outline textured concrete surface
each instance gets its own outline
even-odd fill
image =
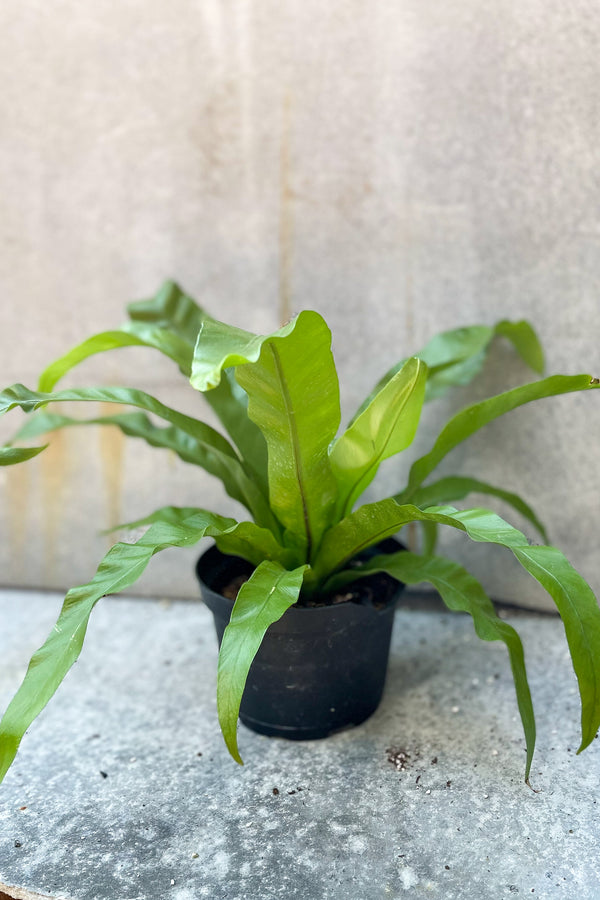
[[[323,741],[298,743],[270,739],[242,730],[240,742],[246,765],[240,769],[225,753],[215,715],[215,641],[208,612],[198,604],[118,599],[104,600],[94,613],[83,655],[57,695],[23,741],[21,752],[0,790],[0,886],[13,898],[49,897],[64,900],[250,900],[264,898],[331,900],[434,897],[455,900],[468,896],[492,900],[519,894],[552,900],[598,900],[600,880],[600,834],[598,830],[600,759],[598,743],[576,758],[578,701],[559,620],[529,613],[511,618],[523,636],[540,733],[532,774],[533,791],[523,784],[524,746],[506,654],[500,645],[479,642],[467,617],[401,608],[396,619],[388,684],[381,708],[364,726]],[[56,596],[4,591],[0,596],[0,706],[4,706],[22,674],[27,656],[45,636],[61,601]]]
[[[3,145],[0,149],[0,286],[3,305],[0,333],[0,383],[34,382],[41,366],[90,333],[119,324],[125,300],[152,293],[165,277],[177,278],[216,314],[250,329],[269,330],[294,311],[312,306],[325,314],[333,327],[346,409],[352,409],[387,367],[443,327],[527,316],[538,322],[552,372],[598,369],[600,236],[597,172],[599,168],[600,19],[589,0],[463,0],[445,5],[425,0],[250,2],[243,0],[183,0],[40,4],[37,0],[3,0],[0,10]],[[141,516],[157,503],[215,503],[222,495],[208,480],[165,458],[159,483],[157,454],[110,434],[66,435],[38,460],[0,473],[0,577],[4,584],[64,587],[88,579],[107,543],[95,533],[118,519]],[[600,592],[600,567],[595,540],[600,472],[588,449],[600,443],[598,396],[543,404],[531,420],[519,412],[455,453],[446,470],[472,473],[524,493],[549,524],[551,535]],[[169,363],[135,349],[90,362],[75,380],[135,383],[189,410],[197,400],[176,387],[177,375]],[[487,576],[495,596],[541,602],[518,567],[449,535],[457,553]],[[193,596],[196,590],[188,567],[167,556],[138,590]],[[528,376],[499,350],[484,386],[494,391]],[[401,473],[390,464],[383,480],[393,490]],[[435,415],[425,433],[432,439],[442,417]],[[0,437],[13,433],[9,422],[0,424]]]

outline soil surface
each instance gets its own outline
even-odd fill
[[[295,606],[311,608],[334,605],[349,602],[369,605],[379,609],[384,608],[393,600],[398,588],[398,582],[385,573],[378,573],[359,580],[346,586],[344,590],[323,598],[319,597],[303,601],[302,596]],[[235,601],[242,585],[249,580],[250,574],[240,574],[227,583],[221,590],[222,595],[231,600]]]

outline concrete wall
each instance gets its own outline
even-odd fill
[[[547,347],[550,371],[598,371],[600,238],[598,177],[600,172],[600,18],[589,0],[496,0],[447,4],[425,0],[243,2],[239,0],[102,0],[41,4],[33,0],[3,0],[1,7],[0,280],[2,295],[0,382],[34,384],[43,365],[89,334],[119,324],[126,300],[151,294],[166,277],[175,277],[216,315],[247,328],[267,331],[301,308],[317,308],[333,327],[346,409],[358,402],[384,370],[439,329],[507,317],[532,317]],[[110,432],[60,433],[38,461],[0,471],[0,583],[64,588],[89,578],[109,541],[96,532],[118,519],[137,517],[160,504],[221,504],[221,490],[193,469]],[[524,492],[549,525],[552,536],[599,591],[600,569],[595,536],[598,525],[600,419],[597,394],[544,402],[534,413],[521,409],[456,451],[445,471],[470,472]],[[125,382],[141,387],[186,410],[196,411],[199,401],[168,362],[142,351],[122,351],[87,363],[69,383]],[[537,603],[541,597],[504,551],[469,547],[459,535],[446,540],[498,597]],[[443,412],[528,378],[507,348],[498,347],[482,384],[428,410],[423,449],[437,431]],[[157,558],[139,586],[145,593],[195,595],[191,551]],[[382,481],[392,488],[404,470],[388,465]],[[0,423],[2,438],[12,434],[15,412]]]

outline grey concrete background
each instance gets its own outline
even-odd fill
[[[215,314],[246,328],[268,331],[303,307],[323,312],[333,329],[346,409],[351,411],[386,368],[442,328],[525,316],[535,320],[547,348],[550,371],[598,371],[600,244],[598,180],[600,157],[600,17],[590,0],[492,0],[484,5],[467,0],[444,6],[431,0],[250,3],[243,0],[185,0],[39,4],[36,0],[4,0],[0,9],[0,123],[0,280],[2,303],[0,382],[33,384],[43,365],[86,336],[120,323],[125,301],[151,294],[166,277],[175,277]],[[109,542],[97,530],[165,503],[232,506],[208,479],[184,465],[110,433],[61,434],[37,461],[0,472],[0,583],[62,588],[88,579]],[[551,535],[599,592],[600,570],[596,548],[600,470],[594,461],[600,435],[597,395],[546,402],[532,416],[524,410],[489,428],[449,460],[446,472],[471,472],[524,493],[549,525]],[[188,411],[199,403],[167,362],[142,351],[122,351],[87,364],[70,383],[131,382]],[[446,545],[468,563],[495,596],[536,604],[544,601],[508,556],[450,536]],[[429,411],[422,448],[436,434],[444,411],[528,377],[506,348],[497,348],[483,384]],[[155,560],[139,591],[193,596],[193,551]],[[405,467],[387,466],[380,491],[396,486]],[[12,434],[15,413],[0,424],[0,437]]]
[[[19,755],[0,788],[0,889],[21,900],[49,897],[64,900],[268,900],[371,900],[431,897],[440,900],[493,900],[523,896],[545,900],[597,900],[600,877],[600,838],[597,813],[600,782],[600,748],[597,741],[577,757],[579,702],[559,619],[529,612],[509,619],[523,637],[538,726],[538,743],[532,770],[533,793],[523,782],[525,748],[505,646],[480,642],[468,616],[398,609],[386,688],[380,709],[363,725],[321,741],[292,742],[259,736],[240,726],[240,748],[246,765],[239,767],[227,754],[218,727],[215,704],[216,642],[211,616],[201,604],[107,598],[94,610],[81,659],[24,739]],[[20,681],[29,655],[49,631],[62,598],[56,595],[1,591],[0,702],[2,706]]]

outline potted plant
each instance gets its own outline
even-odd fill
[[[166,448],[221,479],[228,493],[245,507],[250,518],[240,522],[203,509],[166,507],[124,527],[149,527],[134,543],[116,542],[89,583],[68,591],[58,621],[43,646],[34,654],[24,680],[0,722],[0,778],[7,772],[27,727],[48,701],[81,651],[89,615],[100,598],[133,585],[154,554],[168,547],[186,547],[211,536],[217,545],[200,559],[198,570],[206,603],[213,609],[219,637],[218,714],[227,747],[238,763],[237,722],[243,696],[242,718],[255,729],[297,737],[316,737],[365,718],[379,702],[387,657],[395,591],[400,584],[432,583],[450,609],[468,612],[481,639],[504,641],[508,650],[527,747],[526,780],[529,776],[535,740],[535,724],[521,641],[514,628],[498,617],[482,586],[459,564],[434,553],[437,527],[457,528],[473,540],[506,546],[555,601],[563,622],[581,696],[582,751],[593,740],[600,723],[600,613],[593,592],[558,549],[547,545],[544,528],[527,503],[509,490],[466,477],[429,478],[439,463],[461,442],[494,419],[529,402],[569,392],[595,390],[599,381],[588,374],[546,377],[474,404],[450,418],[427,453],[412,464],[405,487],[394,496],[359,505],[381,462],[407,448],[414,438],[424,402],[440,396],[451,386],[467,384],[480,370],[489,344],[497,334],[509,339],[526,362],[541,375],[544,357],[533,328],[526,321],[451,330],[432,339],[421,352],[388,371],[341,434],[338,384],[329,329],[320,314],[305,310],[272,335],[258,336],[214,320],[173,283],[167,283],[153,299],[129,305],[127,325],[86,340],[43,371],[36,392],[17,383],[0,393],[0,414],[17,407],[33,414],[11,444],[0,449],[1,464],[19,463],[41,452],[45,446],[25,447],[21,443],[58,428],[91,423],[111,425],[158,448]],[[228,436],[167,406],[140,390],[118,387],[55,389],[57,382],[74,366],[96,353],[132,345],[154,348],[172,359],[195,390],[202,391]],[[500,497],[524,515],[545,541],[533,546],[520,531],[486,508],[458,509],[449,504],[474,491]],[[45,406],[63,401],[104,401],[138,409],[113,416],[80,420],[44,411]],[[423,525],[423,548],[417,555],[388,541],[405,526],[415,522]],[[364,682],[371,682],[369,699],[359,698]],[[280,709],[282,688],[293,709]],[[341,644],[351,648],[348,662],[341,659]],[[332,717],[314,721],[313,709]],[[159,427],[148,414],[167,423]]]

